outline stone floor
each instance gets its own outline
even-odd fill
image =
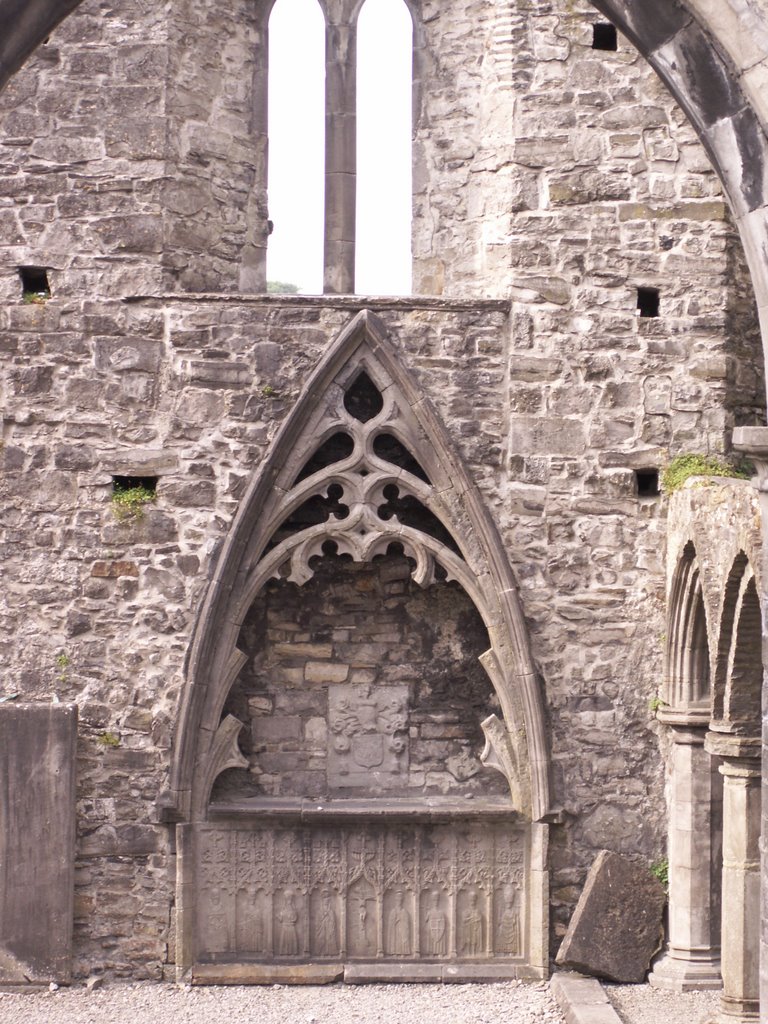
[[[261,1024],[470,1024],[564,1024],[566,1018],[556,1006],[547,984],[506,983],[491,985],[353,985],[244,987],[240,986],[195,987],[147,983],[112,983],[91,992],[82,985],[20,994],[0,989],[0,1023],[5,1024],[136,1024],[229,1024],[256,1019]],[[647,985],[605,985],[603,989],[622,1024],[703,1024],[718,1006],[718,992],[678,994],[656,990]],[[579,1024],[595,1024],[595,1005],[584,1004],[568,1008],[568,1019]]]
[[[682,994],[670,992],[653,988],[649,985],[618,985],[604,984],[603,988],[623,1024],[701,1024],[705,1019],[709,1019],[719,1004],[719,992],[695,992]]]

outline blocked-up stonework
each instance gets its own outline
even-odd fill
[[[637,480],[681,450],[728,453],[732,428],[763,416],[761,351],[743,256],[715,175],[679,109],[623,39],[615,53],[591,49],[594,9],[583,4],[425,4],[415,10],[414,297],[263,296],[266,236],[265,7],[85,3],[52,34],[0,97],[3,186],[15,200],[0,211],[3,433],[1,486],[3,688],[33,703],[74,702],[79,708],[73,971],[243,981],[322,959],[330,976],[410,965],[401,975],[543,975],[596,852],[605,847],[649,862],[663,854],[667,830],[658,724],[648,708],[664,672],[667,503]],[[134,516],[115,515],[113,477],[156,478],[156,495]],[[52,298],[25,304],[17,267],[46,267]],[[638,288],[659,290],[659,316],[638,316]],[[326,847],[343,866],[324,877]],[[281,843],[302,852],[280,861]]]

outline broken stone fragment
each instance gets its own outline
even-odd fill
[[[645,979],[652,957],[659,947],[662,936],[662,911],[667,898],[664,888],[645,866],[604,849],[598,855],[590,871],[556,960],[557,964],[590,975],[621,983],[640,983]]]

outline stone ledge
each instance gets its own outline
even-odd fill
[[[524,820],[507,797],[464,800],[440,797],[414,799],[334,800],[295,798],[266,798],[258,797],[230,803],[210,804],[209,813],[210,820],[255,818],[264,819],[298,820],[302,822],[323,822],[353,820],[399,820],[438,821],[482,819]]]
[[[250,985],[261,984],[265,985],[282,984],[294,985],[303,984],[312,985],[329,984],[344,979],[344,966],[338,963],[326,964],[265,965],[265,964],[234,963],[232,964],[197,964],[192,969],[192,984],[199,985],[246,984]]]
[[[479,311],[508,313],[512,307],[509,299],[492,299],[477,297],[448,297],[420,295],[399,296],[341,295],[298,295],[257,293],[191,292],[187,293],[169,293],[123,296],[120,301],[130,304],[169,304],[174,303],[246,305],[262,305],[266,307],[334,308],[355,310],[368,309],[376,310],[391,309],[432,309],[438,311]]]
[[[574,972],[557,972],[551,977],[550,988],[553,998],[565,1016],[567,1024],[621,1024],[621,1020],[608,999],[599,981]]]

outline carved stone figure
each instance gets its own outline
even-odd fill
[[[333,894],[328,890],[324,890],[321,896],[321,906],[316,931],[316,942],[318,955],[325,956],[335,955],[339,952],[338,929],[337,919],[333,904]]]
[[[528,896],[523,833],[508,824],[470,822],[460,825],[444,823],[434,825],[371,823],[364,826],[331,824],[306,827],[283,825],[237,830],[206,828],[196,855],[202,891],[198,915],[198,947],[214,960],[243,955],[246,960],[294,959],[309,953],[323,959],[344,956],[361,960],[406,960],[418,954],[428,960],[476,960],[484,956],[522,957],[527,947],[524,907]]]
[[[520,926],[519,913],[516,903],[517,892],[511,885],[505,889],[506,903],[499,920],[498,939],[498,952],[516,955],[520,953]]]
[[[223,902],[221,889],[215,886],[209,891],[208,936],[208,942],[209,952],[214,953],[227,952],[230,945],[228,916]]]
[[[284,905],[277,916],[279,926],[278,933],[277,951],[280,956],[294,956],[300,953],[300,944],[298,927],[299,913],[295,905],[293,892],[286,889]]]
[[[426,952],[435,956],[444,956],[447,952],[447,918],[440,906],[440,894],[438,890],[434,890],[430,893],[428,910],[425,916],[426,936]]]
[[[463,954],[470,956],[482,955],[483,950],[483,940],[484,918],[482,911],[478,904],[478,893],[474,890],[470,890],[468,897],[468,904],[462,915],[461,921],[463,945]]]
[[[395,955],[409,955],[412,950],[412,932],[411,917],[404,904],[404,895],[401,890],[394,893],[393,900],[394,904],[389,914],[387,924],[386,945],[388,953]]]
[[[238,916],[237,925],[238,945],[244,950],[250,952],[262,952],[265,947],[264,925],[262,913],[258,903],[259,896],[257,886],[250,884],[239,891],[238,898]]]

